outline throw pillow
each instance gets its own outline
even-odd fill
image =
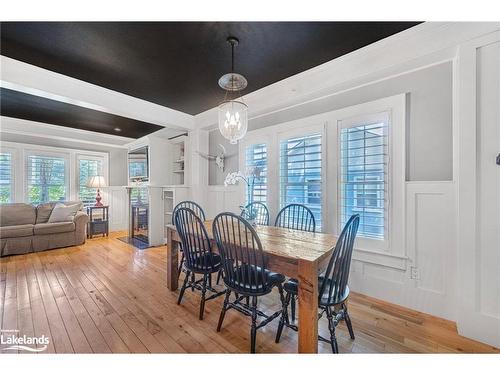
[[[48,223],[52,223],[63,222],[73,221],[76,214],[80,208],[80,204],[76,204],[67,206],[61,203],[57,203],[52,211],[48,221]]]

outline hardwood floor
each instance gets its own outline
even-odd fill
[[[221,333],[215,331],[223,298],[207,301],[204,321],[198,321],[199,294],[187,290],[181,307],[176,304],[178,292],[170,292],[166,286],[166,248],[162,247],[139,251],[116,239],[121,233],[114,233],[109,238],[88,240],[86,245],[0,259],[0,321],[2,330],[19,330],[18,335],[39,336],[43,334],[50,337],[47,353],[248,353],[250,327],[248,318],[235,311],[228,311]],[[458,335],[455,323],[358,294],[352,293],[349,306],[356,339],[351,341],[344,323],[338,327],[338,340],[341,353],[500,353],[500,350]],[[280,344],[273,343],[278,321],[274,321],[257,333],[257,351],[261,353],[296,352],[298,334],[285,328]],[[259,302],[260,308],[275,311],[278,307],[278,295],[270,295]],[[319,352],[331,353],[329,344],[319,343]],[[326,319],[321,319],[319,333],[327,333]]]

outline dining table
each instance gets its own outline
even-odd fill
[[[311,232],[272,226],[256,225],[255,229],[260,239],[263,250],[267,256],[267,266],[270,271],[277,272],[289,277],[298,279],[298,353],[317,353],[318,349],[318,275],[326,269],[330,256],[337,241],[337,236],[325,233]],[[174,291],[178,289],[178,271],[179,251],[181,239],[174,225],[167,225],[167,286],[169,290]],[[212,243],[213,252],[219,252],[212,231],[212,220],[208,220],[204,223]]]

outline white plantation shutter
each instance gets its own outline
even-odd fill
[[[388,238],[388,159],[389,152],[388,143],[388,115],[376,114],[371,122],[368,117],[362,122],[347,124],[341,123],[340,136],[340,187],[339,191],[340,223],[342,228],[352,214],[360,214],[360,224],[357,236],[383,240]]]
[[[280,142],[280,206],[281,208],[288,204],[293,203],[305,204],[314,214],[316,225],[316,230],[321,230],[322,220],[322,138],[320,133],[306,136],[287,139]]]
[[[267,148],[266,144],[255,144],[246,147],[246,169],[258,169],[257,175],[254,180],[253,193],[253,201],[257,201],[265,203],[267,199]],[[248,198],[248,191],[247,196]]]
[[[66,200],[67,191],[66,176],[66,160],[64,157],[43,155],[28,155],[26,159],[26,173],[27,195],[27,202],[37,204],[52,201],[62,201]]]
[[[89,178],[98,175],[102,175],[103,160],[92,158],[78,157],[78,197],[83,203],[85,207],[94,205],[97,192],[97,188],[91,188],[87,187],[88,182]]]
[[[8,203],[12,202],[12,186],[13,182],[12,177],[12,154],[9,152],[2,152],[0,155],[0,203]]]

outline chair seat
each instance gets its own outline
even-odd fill
[[[210,273],[218,271],[221,267],[221,259],[220,255],[213,253],[203,255],[196,258],[195,264],[188,265],[186,260],[185,265],[186,268],[193,272],[200,273]]]
[[[349,289],[347,285],[345,291],[341,296],[333,296],[329,298],[328,293],[329,288],[325,288],[325,292],[319,299],[319,305],[324,306],[341,304],[343,302],[348,298],[349,294]],[[284,285],[284,290],[292,294],[297,295],[298,293],[298,285],[299,281],[291,277]],[[324,280],[324,276],[318,276],[318,284],[320,288]],[[333,282],[331,279],[329,282]]]
[[[246,283],[239,282],[235,280],[231,283],[227,284],[227,286],[236,292],[242,294],[257,295],[261,295],[269,293],[276,286],[283,283],[285,280],[285,276],[281,274],[277,273],[251,265],[243,265],[234,269],[234,274],[240,274],[242,277],[235,277],[232,279],[245,279]],[[266,284],[262,285],[262,280],[266,280]],[[265,275],[262,275],[263,271]]]

